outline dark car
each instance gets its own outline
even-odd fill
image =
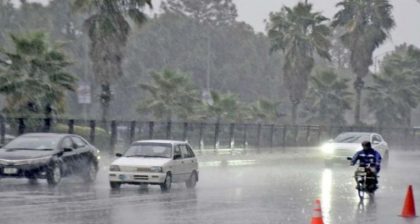
[[[20,135],[0,149],[0,178],[10,177],[13,178],[27,178],[34,182],[39,178],[46,179],[49,185],[57,185],[63,177],[74,174],[78,174],[87,182],[94,182],[98,170],[99,152],[100,151],[83,138],[77,135],[69,134],[38,133]]]

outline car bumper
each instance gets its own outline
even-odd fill
[[[127,172],[109,172],[109,181],[112,182],[116,182],[124,184],[124,183],[131,184],[161,184],[165,182],[166,174],[167,173],[141,173],[135,172],[137,173]]]
[[[49,167],[45,164],[42,165],[39,164],[35,165],[26,165],[8,166],[4,166],[4,165],[0,166],[0,177],[3,178],[22,178],[31,177],[44,178],[46,173],[47,167]]]

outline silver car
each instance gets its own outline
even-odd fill
[[[361,143],[364,141],[369,141],[372,143],[372,147],[380,153],[382,157],[384,162],[387,162],[389,158],[389,147],[387,142],[383,138],[380,134],[367,132],[347,132],[339,134],[336,138],[330,140],[322,145],[321,148],[323,155],[324,160],[326,165],[330,165],[337,162],[346,162],[346,157],[351,157],[358,151],[362,149]]]

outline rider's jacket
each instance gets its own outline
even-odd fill
[[[353,157],[351,163],[353,165],[355,165],[359,160],[359,166],[362,167],[366,167],[369,165],[376,168],[376,172],[379,173],[380,169],[380,165],[382,158],[379,152],[371,148],[372,149],[365,150],[361,150],[356,153]]]

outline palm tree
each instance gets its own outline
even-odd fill
[[[277,109],[280,104],[281,103],[275,102],[271,102],[270,100],[264,99],[260,99],[252,104],[248,107],[249,115],[249,120],[260,122],[274,123],[278,121],[278,118],[282,116]]]
[[[200,103],[199,95],[197,90],[193,85],[190,77],[180,72],[176,72],[168,70],[165,70],[161,72],[154,72],[151,74],[152,78],[152,82],[148,84],[141,84],[140,87],[148,93],[148,95],[144,103],[139,106],[139,113],[152,112],[155,117],[161,119],[163,118],[169,121],[173,120],[175,117],[183,119],[188,119],[190,115],[194,114],[195,107]]]
[[[124,55],[123,50],[127,43],[130,30],[130,25],[127,16],[139,26],[144,24],[147,18],[142,10],[147,6],[152,7],[151,0],[74,0],[74,6],[77,10],[81,10],[95,12],[85,22],[88,32],[89,37],[91,41],[90,54],[96,79],[100,84],[101,87],[100,100],[102,108],[102,118],[105,123],[108,116],[108,112],[112,98],[111,86],[114,81],[123,74],[122,67],[122,62]]]
[[[210,117],[216,118],[216,122],[219,123],[223,120],[228,121],[236,121],[240,119],[241,119],[240,108],[240,104],[237,98],[237,96],[231,93],[226,93],[224,94],[219,92],[213,91],[211,91],[212,103],[207,105],[206,106],[207,116]]]
[[[420,50],[411,46],[404,45],[397,47],[393,53],[385,57],[382,66],[381,73],[377,75],[374,75],[374,86],[368,87],[369,95],[366,102],[371,111],[374,113],[377,121],[380,126],[403,125],[408,127],[411,126],[411,111],[417,107],[420,99],[420,88],[418,87],[420,74]]]
[[[355,123],[360,123],[360,109],[362,89],[364,88],[364,83],[363,79],[369,74],[369,68],[372,64],[372,53],[390,36],[389,31],[394,27],[395,23],[392,14],[392,6],[389,2],[389,0],[376,0],[372,1],[360,0],[344,0],[337,4],[337,7],[341,7],[334,17],[332,25],[334,27],[341,27],[346,29],[340,38],[345,47],[351,51],[350,62],[353,72],[357,75],[354,86],[356,92],[355,111]]]
[[[327,18],[321,15],[321,13],[312,11],[312,4],[299,2],[294,8],[285,7],[279,12],[271,13],[268,25],[268,34],[272,44],[272,51],[282,51],[284,54],[284,67],[283,65],[285,87],[289,89],[289,97],[292,104],[292,123],[295,124],[298,107],[306,93],[308,82],[308,78],[314,65],[314,52],[323,58],[330,59],[329,55],[330,41],[329,42],[330,29],[326,24]]]
[[[348,90],[349,88],[348,82],[351,80],[347,79],[339,79],[338,75],[332,70],[322,70],[311,77],[308,98],[305,104],[305,112],[309,118],[308,122],[328,125],[335,124],[339,124],[343,125],[347,123],[344,116],[346,111],[351,109],[350,105],[352,93]]]
[[[31,115],[44,113],[47,117],[53,112],[64,112],[64,101],[66,90],[73,91],[76,79],[75,77],[64,70],[70,64],[67,58],[59,49],[48,46],[44,33],[33,33],[26,36],[21,36],[10,35],[15,47],[15,52],[9,52],[2,50],[0,52],[6,59],[7,63],[3,63],[3,68],[0,72],[0,93],[6,95],[6,101],[5,112],[22,115]]]

